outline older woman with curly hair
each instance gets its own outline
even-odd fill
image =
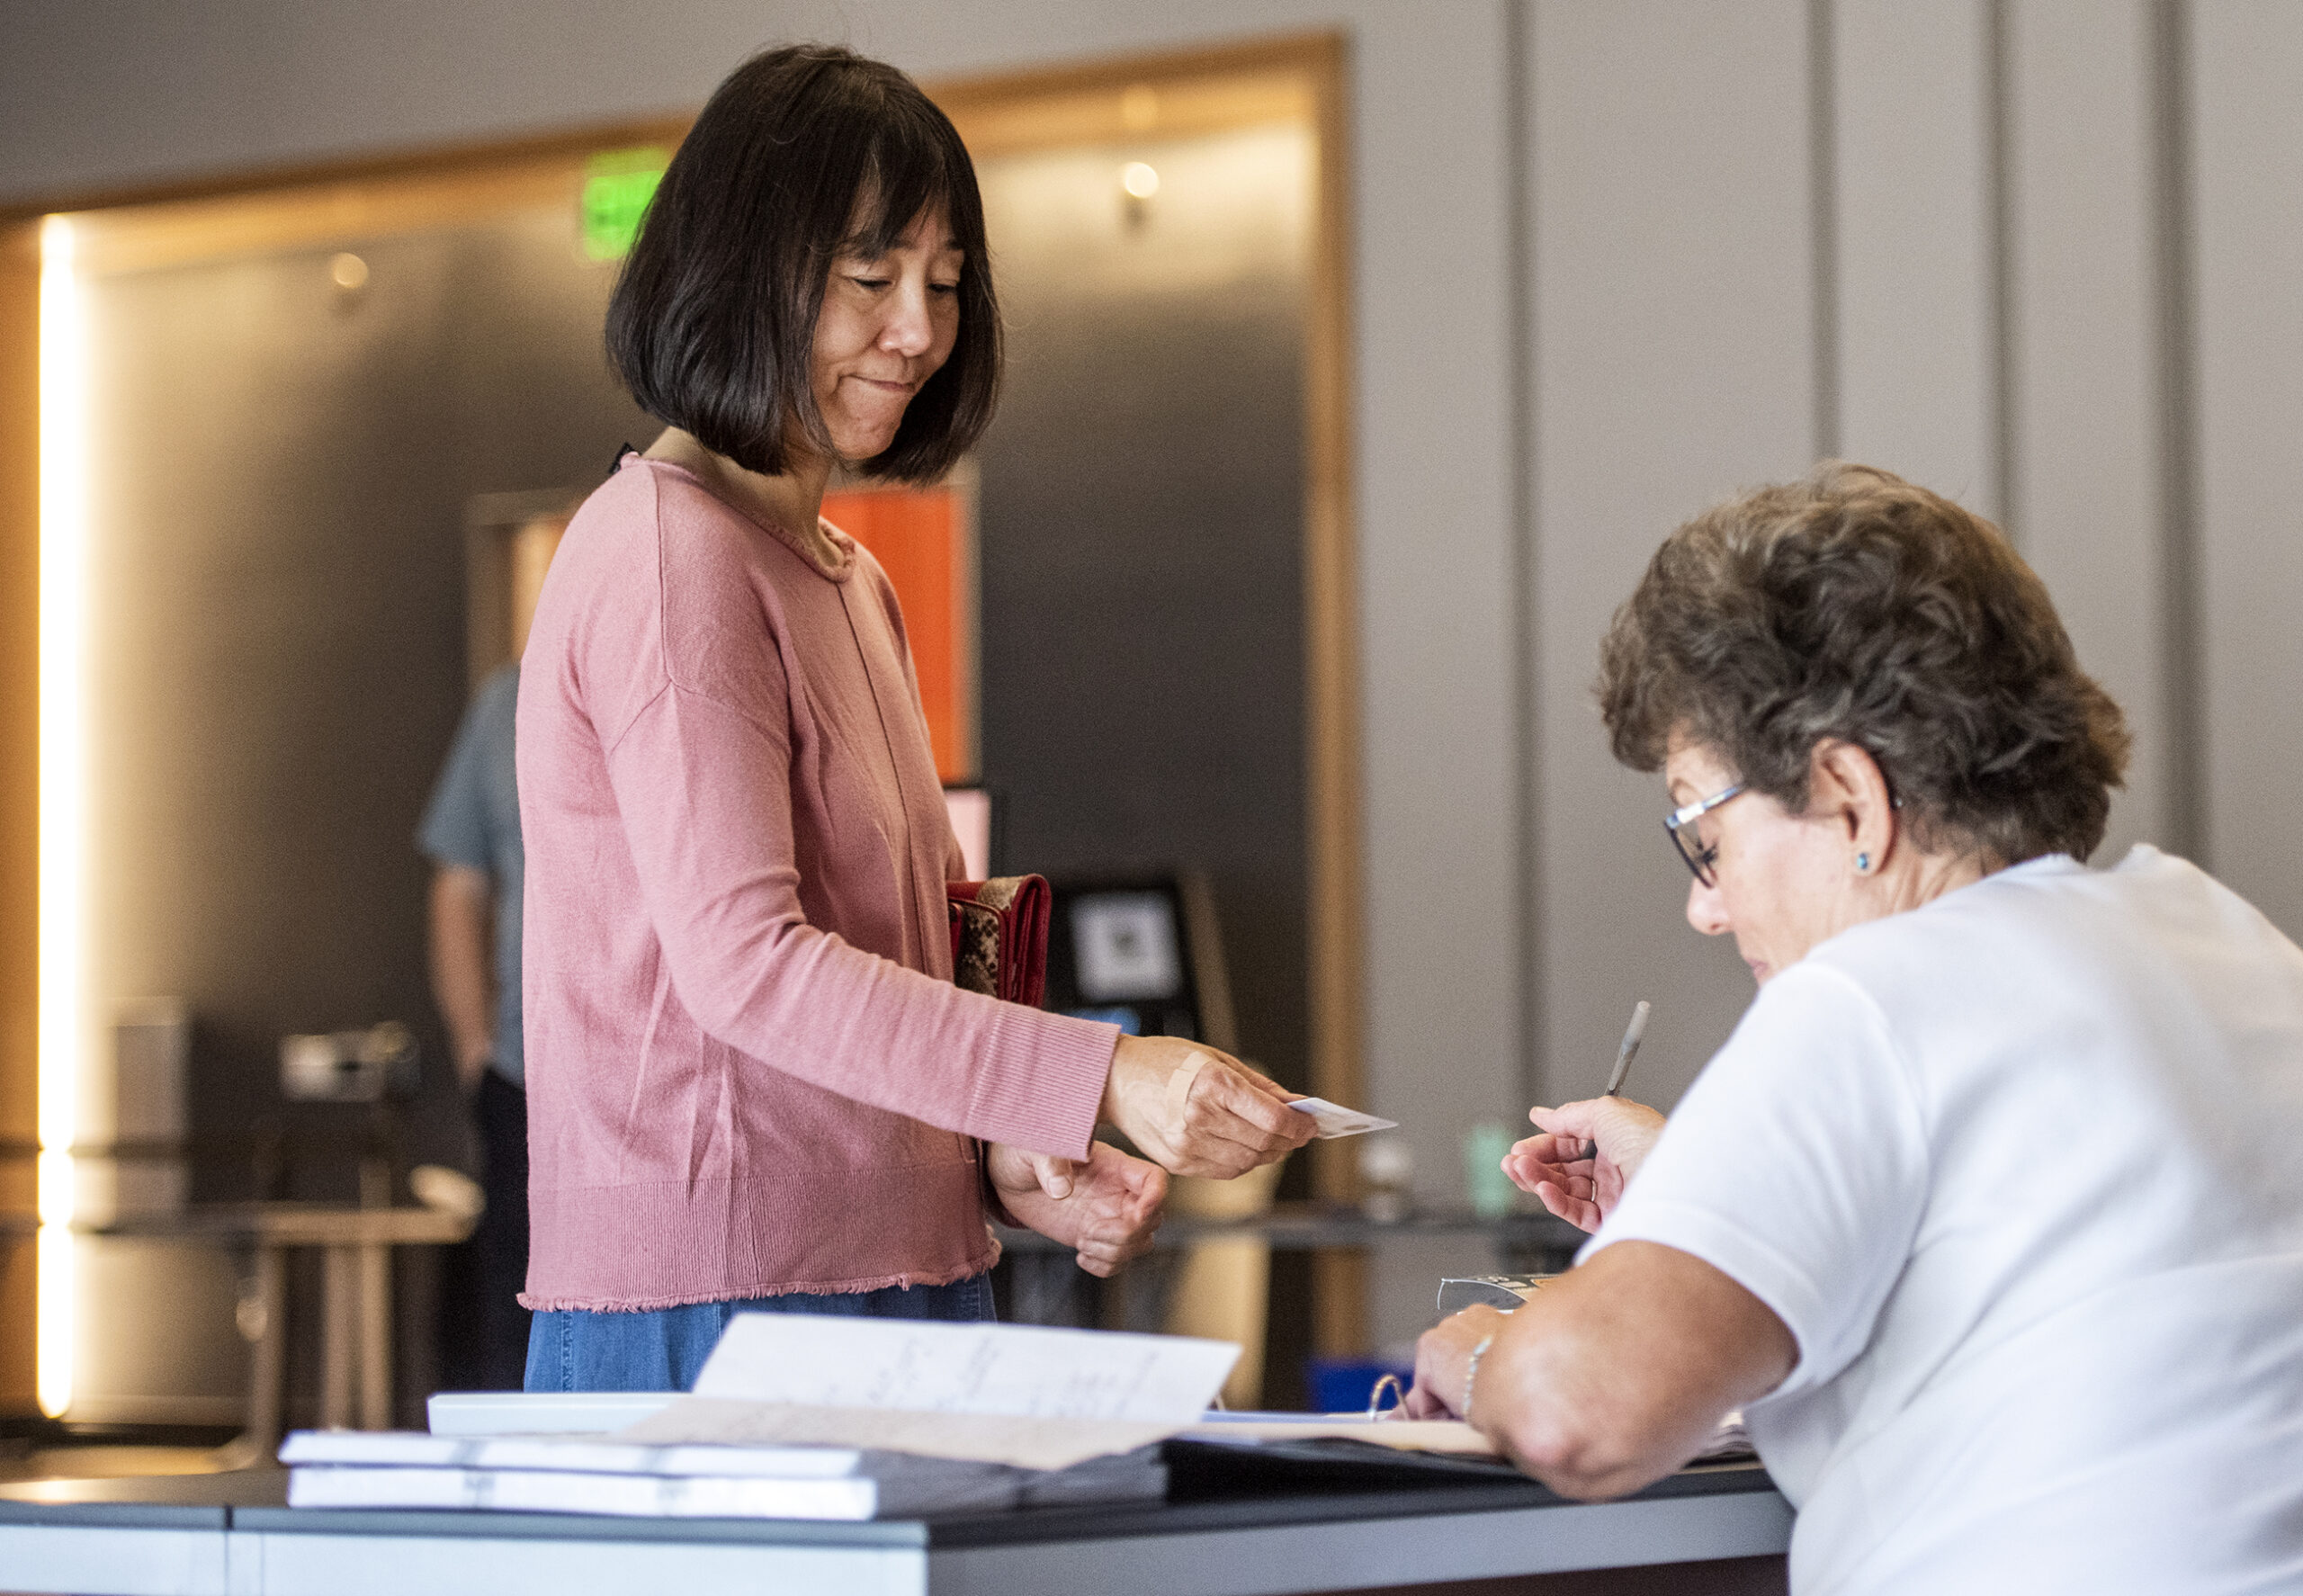
[[[2138,846],[2115,869],[2090,869],[2128,743],[2118,707],[2082,671],[2043,587],[1990,524],[1883,471],[1828,463],[1803,482],[1758,490],[1692,520],[1666,541],[1606,639],[1599,693],[1617,758],[1668,781],[1671,837],[1694,875],[1687,915],[1707,935],[1733,933],[1761,988],[1744,1019],[1671,1116],[1606,1099],[1542,1109],[1506,1167],[1555,1211],[1597,1233],[1574,1269],[1509,1317],[1475,1308],[1424,1337],[1411,1410],[1465,1416],[1542,1480],[1579,1498],[1623,1493],[1682,1465],[1735,1407],[1798,1516],[1790,1555],[1795,1592],[2230,1592],[2303,1588],[2303,953],[2250,906],[2188,862]]]

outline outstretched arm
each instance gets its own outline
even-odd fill
[[[1411,1417],[1463,1416],[1496,1441],[1520,1467],[1564,1495],[1588,1501],[1623,1495],[1680,1468],[1698,1453],[1726,1413],[1774,1390],[1797,1363],[1797,1344],[1777,1314],[1729,1276],[1692,1255],[1659,1243],[1626,1240],[1550,1284],[1511,1314],[1477,1307],[1444,1321],[1419,1342],[1415,1385],[1407,1405]],[[1470,1386],[1469,1412],[1465,1412],[1470,1354],[1487,1340]]]
[[[1221,1051],[1178,1037],[1123,1036],[1118,1041],[1099,1111],[1102,1122],[1115,1125],[1155,1162],[1176,1174],[1228,1179],[1278,1159],[1313,1138],[1317,1125],[1311,1116],[1287,1107],[1295,1095]]]
[[[467,1093],[476,1086],[494,1049],[493,884],[487,872],[467,865],[442,865],[435,868],[429,898],[429,958],[434,996],[451,1036],[458,1081]]]

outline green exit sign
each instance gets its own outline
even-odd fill
[[[586,255],[595,260],[618,259],[627,254],[638,236],[644,214],[668,165],[668,152],[653,146],[602,153],[587,159],[581,199],[581,232]]]

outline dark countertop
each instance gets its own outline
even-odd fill
[[[932,1550],[1271,1528],[1349,1520],[1394,1519],[1576,1506],[1534,1481],[1498,1470],[1492,1478],[1449,1474],[1367,1487],[1341,1477],[1325,1488],[1295,1477],[1276,1488],[1257,1488],[1179,1468],[1177,1486],[1165,1502],[1015,1510],[935,1519],[856,1523],[775,1520],[688,1520],[475,1511],[287,1509],[285,1470],[272,1467],[220,1474],[20,1483],[0,1485],[0,1529],[13,1524],[288,1533],[642,1541],[736,1542],[924,1547]],[[1628,1501],[1771,1492],[1774,1484],[1756,1462],[1694,1467],[1661,1481]]]
[[[230,1527],[233,1510],[260,1505],[284,1509],[287,1471],[277,1466],[218,1473],[7,1482],[0,1484],[0,1527],[16,1524],[222,1530]]]

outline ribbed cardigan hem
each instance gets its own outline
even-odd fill
[[[522,1304],[533,1310],[641,1311],[794,1293],[847,1295],[895,1287],[947,1284],[989,1269],[998,1257],[997,1242],[985,1224],[979,1161],[963,1156],[934,1163],[848,1171],[849,1179],[827,1183],[819,1173],[798,1183],[721,1177],[678,1183],[650,1181],[530,1188],[531,1253]]]
[[[858,1295],[889,1287],[937,1287],[973,1277],[990,1269],[1001,1258],[1000,1243],[987,1232],[988,1251],[979,1259],[945,1271],[909,1272],[850,1280],[780,1282],[718,1288],[708,1292],[676,1294],[660,1297],[633,1299],[568,1297],[547,1298],[523,1292],[516,1298],[529,1311],[646,1312],[707,1303],[733,1301],[791,1294],[822,1295]]]

